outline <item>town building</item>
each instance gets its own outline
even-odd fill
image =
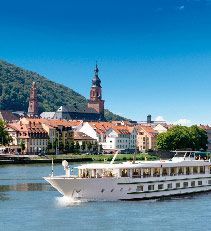
[[[155,150],[156,148],[156,138],[158,134],[159,133],[150,126],[145,126],[139,125],[136,127],[137,131],[137,147],[140,152],[145,152],[149,150]]]
[[[98,143],[102,145],[103,150],[106,152],[117,152],[115,151],[124,152],[134,152],[136,149],[136,139],[137,133],[135,127],[132,126],[122,125],[124,123],[120,122],[115,123],[113,122],[87,122],[83,124],[83,125],[79,131],[80,131],[97,140]]]
[[[7,128],[6,128],[12,138],[12,141],[10,145],[14,145],[22,147],[22,151],[23,153],[32,154],[38,154],[41,152],[45,152],[47,147],[49,138],[48,134],[43,128],[41,124],[37,123],[33,123],[29,122],[28,124],[24,124],[20,121],[21,122],[7,124]]]
[[[97,142],[101,143],[106,141],[106,131],[114,125],[110,122],[85,122],[81,128],[80,127],[79,131],[84,133],[93,138],[97,140]]]
[[[7,130],[11,136],[13,140],[10,145],[19,145],[24,143],[25,148],[23,153],[32,154],[37,154],[41,152],[46,152],[46,151],[54,153],[59,151],[63,152],[68,147],[70,143],[74,141],[74,131],[78,130],[82,125],[83,121],[77,121],[55,120],[50,120],[39,118],[29,117],[25,117],[20,119],[20,121],[12,123],[7,124]]]
[[[103,150],[109,152],[117,152],[115,151],[122,152],[128,152],[128,153],[137,151],[136,150],[136,134],[137,136],[136,129],[133,127],[123,126],[117,125],[115,125],[111,127],[111,128],[107,130],[105,134],[106,138],[105,142],[101,142]]]

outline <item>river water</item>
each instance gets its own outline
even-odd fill
[[[192,196],[176,198],[165,200],[133,201],[99,202],[89,202],[71,201],[64,198],[47,183],[41,177],[50,175],[51,170],[51,166],[46,164],[40,165],[8,165],[0,166],[0,231],[33,230],[39,231],[46,230],[72,231],[79,230],[115,230],[119,231],[122,230],[126,231],[131,230],[188,230],[211,230],[211,193],[206,193]],[[63,174],[63,170],[61,165],[55,165],[55,174]]]

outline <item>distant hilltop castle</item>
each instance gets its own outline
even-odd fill
[[[92,80],[92,84],[90,92],[90,98],[88,101],[87,107],[85,108],[78,108],[77,103],[72,106],[68,106],[64,105],[59,107],[57,111],[53,112],[42,112],[39,117],[50,119],[57,119],[74,120],[95,121],[105,121],[104,112],[104,101],[102,98],[102,92],[101,81],[99,77],[99,70],[97,64],[94,72],[95,72],[94,76]],[[36,84],[37,83],[33,82],[30,92],[29,104],[28,109],[28,116],[31,117],[38,117],[38,108],[37,89]]]

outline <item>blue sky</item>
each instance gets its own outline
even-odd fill
[[[95,63],[98,59],[103,89],[103,97],[106,102],[106,107],[114,112],[132,119],[140,121],[145,120],[147,114],[152,114],[153,118],[160,116],[170,122],[175,122],[182,119],[184,123],[211,123],[211,1],[201,0],[132,0],[128,1],[120,0],[62,0],[58,1],[48,0],[21,0],[17,1],[13,0],[0,1],[0,58],[25,68],[39,73],[52,80],[70,87],[88,98]]]

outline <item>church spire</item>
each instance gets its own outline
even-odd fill
[[[99,77],[99,69],[97,63],[96,64],[94,72],[95,73],[93,78],[92,81],[92,86],[90,92],[90,99],[88,104],[88,108],[92,108],[98,113],[102,114],[103,117],[104,113],[104,100],[102,100],[102,92],[101,81]]]
[[[38,116],[38,107],[37,92],[36,83],[34,82],[33,81],[32,86],[30,92],[29,104],[28,111],[28,116],[35,117],[33,116]]]
[[[96,66],[94,71],[95,73],[95,74],[92,81],[92,87],[100,87],[101,89],[101,81],[99,77],[99,70],[97,62],[96,61]]]

